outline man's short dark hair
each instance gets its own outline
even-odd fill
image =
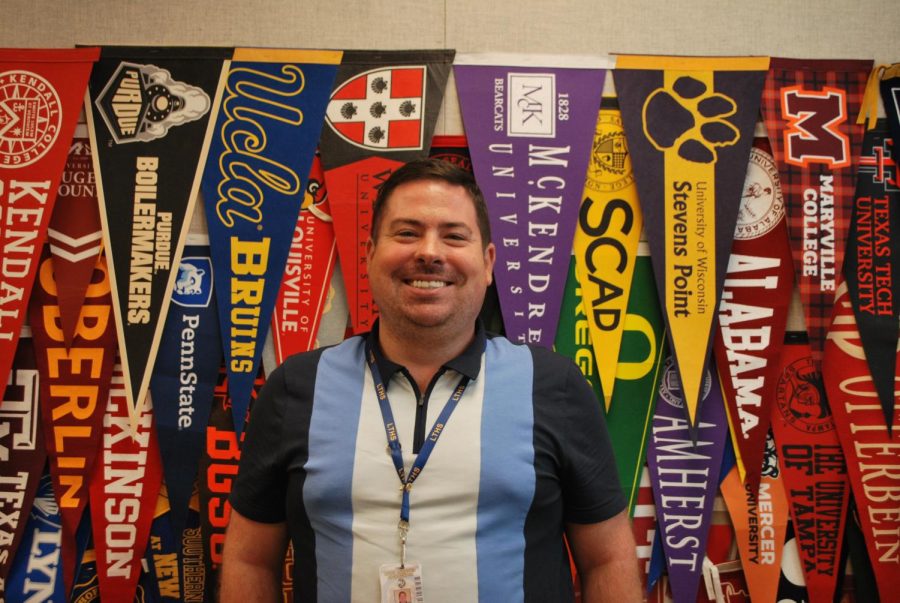
[[[472,174],[446,161],[438,159],[424,159],[410,162],[395,170],[379,189],[373,207],[371,234],[373,240],[377,240],[378,230],[386,204],[394,190],[401,185],[412,182],[432,180],[463,187],[473,202],[483,247],[487,247],[491,240],[490,224],[484,197]]]

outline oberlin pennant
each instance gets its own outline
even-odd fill
[[[887,67],[881,75],[881,80],[879,84],[881,94],[881,98],[887,118],[890,137],[895,141],[900,140],[900,63],[895,63]]]
[[[206,428],[212,407],[213,394],[222,360],[221,336],[214,292],[212,260],[204,237],[189,235],[179,266],[170,309],[160,345],[160,352],[150,387],[162,465],[168,491],[167,504],[171,505],[171,523],[176,534],[184,527],[197,473],[197,466],[204,447]]]
[[[330,91],[341,55],[338,51],[288,51],[237,49],[227,72],[221,113],[218,117],[202,184],[213,262],[224,354],[235,411],[235,421],[241,421],[246,412],[273,310],[289,254]],[[242,433],[243,423],[234,424],[238,434]]]
[[[559,56],[520,56],[487,54],[460,56],[455,65],[456,85],[476,178],[484,194],[498,256],[494,270],[506,334],[513,341],[550,347],[554,343],[581,199],[608,61],[601,59]]]
[[[803,572],[811,603],[831,602],[841,569],[840,561],[848,498],[850,493],[846,465],[820,372],[812,357],[806,333],[790,331],[786,334],[781,354],[781,374],[776,387],[776,397],[772,412],[772,429],[777,446],[778,459],[784,479]]]
[[[20,336],[12,368],[5,383],[6,388],[0,407],[0,513],[5,519],[0,527],[0,599],[7,598],[6,581],[9,571],[25,529],[28,517],[46,461],[46,451],[44,437],[39,420],[39,381],[30,329],[26,328]]]
[[[613,403],[606,413],[606,420],[623,489],[629,499],[629,507],[635,514],[642,470],[645,464],[648,435],[657,397],[659,384],[668,348],[663,318],[658,303],[648,246],[643,242],[637,248],[627,312],[622,318],[623,328],[621,351],[618,359]]]
[[[86,125],[77,125],[57,194],[57,199],[48,230],[48,238],[56,279],[62,329],[66,346],[71,347],[85,294],[102,248],[102,230],[99,213],[91,148]]]
[[[795,273],[805,314],[813,362],[819,369],[836,289],[842,279],[845,244],[850,226],[854,186],[854,165],[860,153],[863,129],[855,124],[872,61],[797,60],[773,58],[763,97],[762,112],[775,159],[779,167],[781,185],[784,196]]]
[[[272,318],[272,330],[276,363],[280,364],[290,355],[316,348],[319,325],[323,315],[330,306],[335,293],[331,285],[337,258],[337,250],[329,200],[321,160],[318,154],[314,158],[306,186],[302,204],[294,230],[281,284]]]
[[[898,335],[900,331],[900,221],[900,185],[896,156],[899,150],[888,135],[885,120],[879,120],[875,128],[865,131],[862,153],[858,161],[857,179],[852,223],[848,240],[844,272],[864,351],[884,413],[884,422],[890,432],[895,403],[895,382]]]
[[[105,255],[98,258],[90,285],[86,289],[84,302],[71,346],[67,347],[63,336],[52,259],[45,249],[29,309],[29,320],[32,327],[37,366],[40,374],[41,414],[51,473],[62,522],[63,573],[67,586],[71,585],[75,564],[74,537],[88,499],[88,488],[102,440],[102,423],[115,359],[116,341],[109,277]]]
[[[700,581],[724,447],[728,432],[726,416],[718,381],[712,378],[712,371],[707,370],[703,384],[702,396],[705,402],[700,409],[696,426],[692,429],[685,416],[684,401],[674,363],[670,357],[666,362],[659,389],[659,395],[652,423],[648,455],[648,465],[655,499],[658,520],[674,602],[695,602]]]
[[[149,542],[144,559],[147,567],[146,579],[142,578],[145,592],[152,595],[152,600],[188,603],[203,603],[205,599],[205,569],[202,540],[200,532],[199,502],[196,491],[192,497],[184,529],[180,531],[174,530],[170,521],[169,504],[165,485],[160,490],[156,505],[154,518],[151,529]]]
[[[740,462],[741,481],[745,481],[753,493],[757,492],[771,416],[770,408],[779,371],[779,342],[783,341],[793,284],[793,268],[784,217],[785,211],[776,166],[766,138],[757,138],[751,151],[732,248],[720,302],[713,346],[732,434]]]
[[[372,204],[382,183],[403,163],[427,157],[455,51],[451,50],[415,50],[411,51],[345,51],[328,105],[320,146],[322,161],[325,171],[341,266],[354,333],[369,331],[377,314],[369,287],[365,262],[366,244],[370,234]]]
[[[692,426],[696,421],[702,381],[708,361],[716,309],[728,263],[768,58],[699,58],[620,56],[614,76],[633,165],[662,305],[665,309],[672,351],[683,387],[686,413]]]
[[[870,559],[877,581],[881,601],[895,600],[900,590],[900,573],[896,570],[900,557],[900,514],[897,501],[900,496],[900,472],[896,471],[900,445],[896,436],[900,418],[900,409],[892,409],[891,422],[895,429],[891,432],[885,424],[879,390],[866,359],[865,339],[861,337],[847,287],[842,285],[837,291],[832,324],[826,343],[823,365],[826,389],[834,417],[834,423],[846,458],[850,481]],[[899,360],[895,354],[894,364]]]
[[[105,247],[109,263],[118,339],[132,421],[136,424],[139,405],[147,393],[186,235],[189,227],[211,131],[210,124],[218,108],[220,79],[224,60],[231,55],[231,49],[105,47],[91,76],[87,112]]]
[[[16,351],[16,347],[57,194],[58,188],[92,64],[98,54],[96,47],[70,50],[20,50],[0,49],[0,208],[3,218],[0,222],[0,375],[8,376]]]

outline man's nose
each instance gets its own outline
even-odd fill
[[[417,250],[417,260],[428,263],[432,263],[442,261],[443,255],[443,248],[440,236],[436,233],[426,233],[421,238]]]

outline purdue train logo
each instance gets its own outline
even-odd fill
[[[147,142],[164,137],[170,128],[199,119],[209,111],[211,105],[209,97],[202,89],[173,80],[169,71],[155,66],[122,62],[95,102],[111,134],[118,144],[138,141]]]

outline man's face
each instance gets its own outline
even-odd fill
[[[495,252],[493,244],[483,247],[473,202],[463,187],[432,180],[420,180],[398,186],[388,199],[381,218],[377,241],[369,240],[367,250],[368,272],[373,296],[379,308],[382,323],[396,328],[411,327],[432,327],[470,330],[481,308],[487,286],[491,283]]]

